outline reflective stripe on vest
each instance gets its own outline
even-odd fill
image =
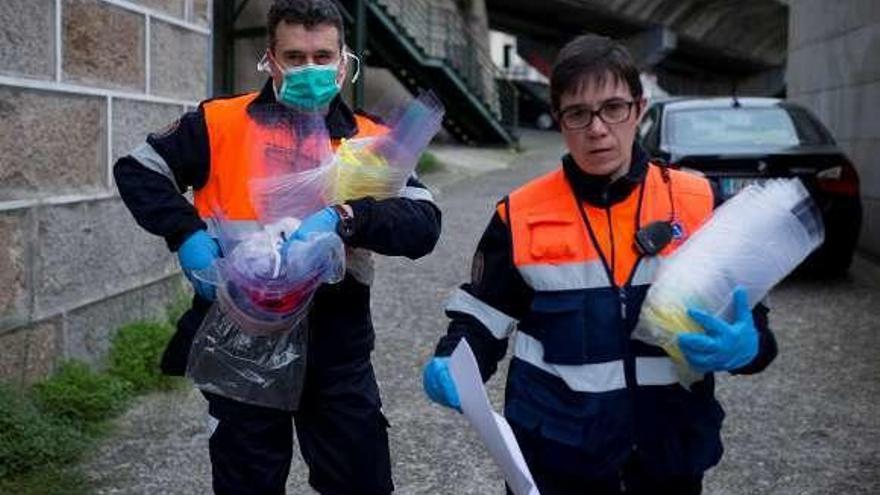
[[[485,326],[496,339],[503,339],[509,336],[516,324],[516,320],[482,301],[469,293],[459,288],[451,294],[446,304],[445,311],[451,311],[460,312],[472,316]]]
[[[523,361],[561,379],[572,391],[581,392],[600,393],[626,388],[623,360],[615,360],[602,363],[579,365],[564,365],[548,364],[543,357],[544,351],[543,344],[538,340],[525,333],[518,332],[515,337],[514,356]],[[637,357],[635,361],[636,381],[639,386],[664,386],[678,383],[678,378],[673,361],[667,357]]]
[[[291,160],[291,150],[295,149],[298,157],[307,162],[329,154],[332,149],[325,149],[326,135],[323,128],[310,141],[309,136],[297,137],[289,125],[260,124],[248,112],[248,107],[259,93],[251,93],[239,97],[213,100],[204,104],[203,108],[209,139],[210,153],[209,176],[205,185],[194,193],[194,202],[201,218],[211,217],[217,210],[226,220],[253,220],[257,218],[250,196],[250,179],[268,172],[274,161],[285,164]],[[355,115],[358,132],[353,138],[371,137],[386,133],[388,129],[363,116]],[[316,123],[306,123],[301,126],[324,125],[322,116]],[[337,139],[329,143],[334,150],[339,143]]]

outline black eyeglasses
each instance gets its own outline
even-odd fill
[[[630,117],[632,108],[637,102],[633,101],[615,100],[604,102],[595,112],[584,105],[576,105],[568,107],[559,112],[558,117],[561,125],[568,130],[577,130],[589,127],[592,123],[595,116],[599,117],[601,121],[607,124],[617,124],[625,121]]]

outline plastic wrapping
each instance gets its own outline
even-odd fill
[[[334,233],[313,233],[305,240],[291,240],[285,243],[299,225],[298,219],[288,218],[264,227],[252,223],[250,229],[241,229],[231,233],[228,223],[224,231],[224,222],[217,222],[218,236],[224,256],[216,261],[209,269],[196,272],[195,276],[218,287],[218,302],[230,316],[248,333],[263,334],[287,330],[305,312],[313,294],[321,284],[339,282],[345,275],[345,250],[341,239]]]
[[[236,320],[229,315],[222,304],[214,304],[208,312],[194,339],[187,367],[187,375],[199,389],[250,404],[286,410],[297,410],[304,381],[308,335],[307,319],[301,319],[292,324],[289,330],[267,334],[254,334],[243,330]]]
[[[684,332],[702,332],[702,328],[687,315],[687,307],[695,307],[731,322],[733,315],[732,293],[737,284],[746,289],[751,307],[764,298],[771,288],[797,267],[824,239],[824,230],[820,214],[808,192],[798,179],[778,179],[748,187],[719,207],[708,221],[662,264],[645,298],[633,337],[653,345],[661,346],[675,362],[681,383],[687,387],[703,376],[689,367],[677,344],[677,334]]]
[[[321,284],[338,282],[345,274],[345,253],[342,241],[333,233],[312,234],[305,241],[295,240],[284,243],[300,224],[296,219],[285,219],[277,223],[261,228],[257,223],[245,224],[219,221],[214,224],[224,255],[209,269],[196,272],[197,277],[217,286],[217,299],[198,331],[190,351],[187,374],[198,388],[246,403],[288,410],[296,409],[301,391],[307,347],[307,311],[312,297]]]
[[[380,199],[396,196],[414,170],[419,157],[441,126],[444,110],[438,99],[431,93],[422,93],[389,117],[388,132],[382,135],[341,141],[335,152],[316,168],[280,174],[255,176],[250,182],[251,195],[261,222],[272,222],[287,216],[302,218],[326,205],[369,196]]]
[[[278,110],[277,105],[267,105],[254,111],[254,123],[248,131],[259,134],[258,139],[251,139],[250,162],[242,165],[247,168],[251,199],[258,219],[264,224],[272,224],[289,217],[302,218],[326,205],[326,167],[333,155],[330,137],[326,127],[325,116],[319,112],[291,112],[285,109]]]

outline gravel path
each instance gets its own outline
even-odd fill
[[[727,451],[721,464],[707,475],[706,494],[880,494],[880,337],[880,284],[858,278],[831,284],[790,280],[775,290],[771,298],[771,322],[780,342],[780,357],[766,373],[750,378],[720,378],[719,394],[728,414],[724,429]],[[445,296],[467,277],[472,252],[496,201],[516,186],[550,168],[562,149],[557,134],[525,133],[526,152],[514,156],[504,151],[440,150],[446,160],[489,160],[510,165],[481,175],[472,167],[453,167],[424,180],[443,189],[436,195],[444,213],[442,238],[433,255],[419,261],[379,258],[373,303],[377,345],[373,358],[391,428],[390,433],[396,494],[503,494],[500,475],[460,416],[429,403],[421,390],[421,371],[446,323],[441,310]],[[176,393],[145,396],[116,423],[117,433],[105,442],[85,468],[100,494],[209,494],[210,466],[207,453],[206,404],[198,393],[190,389]],[[313,494],[305,482],[307,474],[300,457],[295,455],[287,492],[294,494]],[[504,371],[488,382],[493,402],[500,410]]]

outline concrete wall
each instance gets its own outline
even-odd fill
[[[788,65],[786,78],[789,98],[810,107],[830,129],[856,166],[860,174],[862,195],[865,212],[860,243],[861,248],[869,254],[880,257],[880,168],[876,164],[880,151],[880,122],[876,115],[880,106],[880,3],[876,0],[791,0]]]
[[[1,0],[0,9],[0,259],[0,380],[29,381],[46,375],[61,358],[77,358],[98,362],[116,328],[129,321],[160,315],[166,303],[182,288],[176,261],[160,238],[147,234],[137,226],[119,198],[111,174],[112,163],[142,141],[148,132],[163,128],[208,94],[211,0]]]

